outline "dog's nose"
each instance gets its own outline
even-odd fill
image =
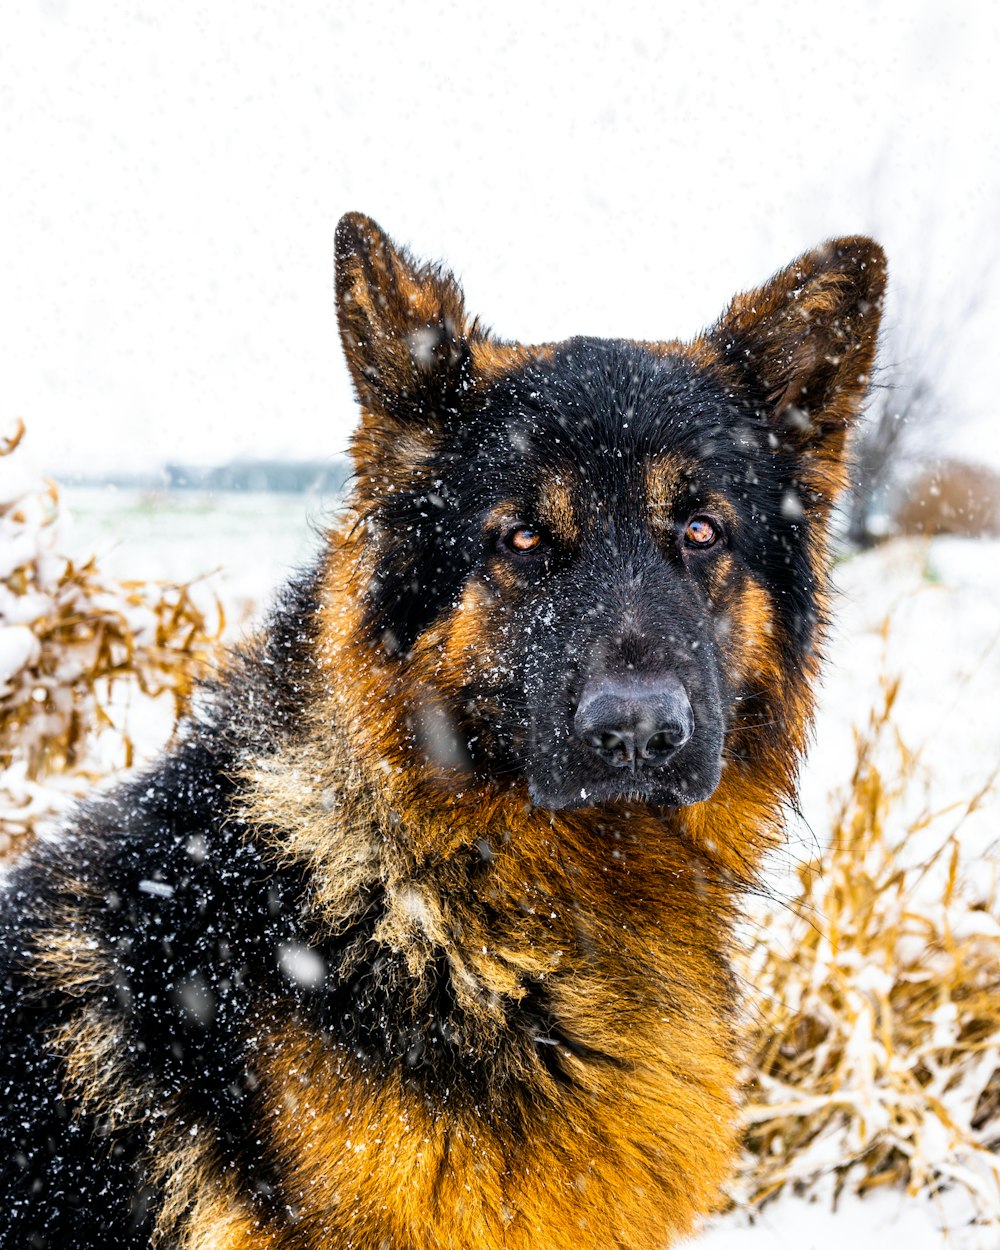
[[[579,739],[608,764],[616,768],[661,767],[691,738],[694,724],[690,702],[681,681],[672,675],[626,676],[593,679],[584,688],[574,719],[575,731]]]

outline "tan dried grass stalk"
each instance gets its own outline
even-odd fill
[[[896,732],[892,716],[899,683],[886,683],[883,701],[857,739],[856,764],[823,854],[798,869],[799,896],[763,917],[743,968],[756,1022],[746,1111],[748,1156],[738,1196],[759,1204],[789,1185],[804,1189],[833,1174],[836,1188],[861,1192],[892,1183],[915,1195],[955,1183],[969,1190],[980,1220],[1000,1224],[1000,934],[995,864],[991,882],[967,891],[973,865],[962,862],[961,820],[984,803],[997,774],[959,812],[950,834],[935,840],[931,828],[943,813],[924,813],[899,823],[917,763]],[[911,852],[920,835],[937,847],[918,863]],[[897,758],[889,776],[882,762],[888,754]]]

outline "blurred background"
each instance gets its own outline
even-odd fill
[[[445,260],[464,284],[469,307],[502,336],[540,342],[579,333],[656,339],[693,336],[743,290],[827,237],[865,231],[885,244],[892,275],[879,374],[837,534],[839,595],[815,750],[803,778],[803,800],[743,968],[758,1032],[749,1076],[748,1155],[734,1210],[705,1235],[705,1246],[830,1246],[908,1236],[913,1245],[995,1249],[1000,1232],[1000,1011],[996,780],[1000,751],[1000,439],[994,376],[1000,297],[1000,13],[995,7],[908,3],[658,5],[325,3],[156,4],[87,0],[7,0],[0,15],[0,145],[5,223],[0,238],[0,313],[5,351],[0,410],[0,719],[0,856],[14,854],[88,785],[159,750],[203,669],[248,628],[287,569],[309,558],[342,493],[355,404],[339,348],[333,304],[332,238],[341,212],[363,210],[422,258]]]
[[[5,328],[5,410],[30,420],[33,440],[54,472],[152,470],[170,461],[218,463],[234,458],[321,458],[343,450],[355,411],[338,346],[331,294],[333,228],[343,210],[363,210],[423,257],[447,259],[465,285],[469,305],[503,336],[539,342],[579,333],[655,338],[691,335],[717,315],[729,298],[829,235],[873,232],[890,253],[893,318],[901,324],[884,366],[917,370],[933,355],[936,382],[949,405],[947,443],[977,448],[983,431],[999,459],[990,334],[997,323],[997,211],[1000,204],[1000,20],[990,7],[846,2],[836,10],[777,3],[676,7],[511,2],[500,6],[312,3],[176,4],[13,0],[4,6],[1,54],[6,225],[0,240]]]

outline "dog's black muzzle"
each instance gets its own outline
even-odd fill
[[[678,678],[672,674],[650,675],[627,674],[622,676],[604,676],[588,683],[582,693],[574,718],[575,736],[605,763],[616,769],[628,769],[634,774],[640,769],[662,768],[691,738],[694,728],[694,718],[687,692]]]

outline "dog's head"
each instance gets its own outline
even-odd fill
[[[365,217],[348,215],[337,232],[337,294],[341,336],[363,414],[353,446],[357,475],[354,501],[364,525],[365,642],[407,676],[409,739],[440,775],[524,780],[537,806],[563,808],[626,799],[676,807],[705,800],[716,790],[724,764],[769,751],[786,782],[802,744],[822,606],[826,527],[832,501],[845,479],[845,437],[863,402],[873,363],[885,276],[884,253],[869,238],[840,239],[803,256],[757,291],[737,297],[713,328],[689,344],[579,338],[538,348],[498,342],[466,314],[459,288],[449,273],[415,263]]]

